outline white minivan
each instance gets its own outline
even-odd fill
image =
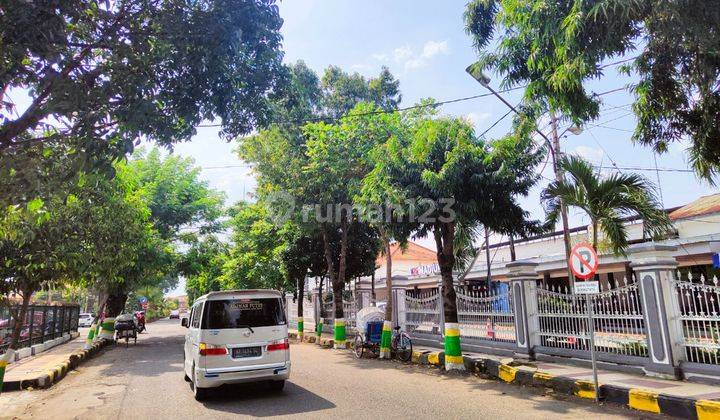
[[[212,292],[198,298],[193,304],[189,318],[183,318],[181,322],[188,330],[185,338],[184,357],[185,380],[191,382],[196,400],[202,400],[211,389],[226,384],[262,381],[268,381],[274,390],[282,390],[285,381],[289,376],[291,364],[289,354],[288,331],[282,293],[272,290],[239,290]]]

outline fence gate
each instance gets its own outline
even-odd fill
[[[628,284],[620,281],[619,287],[592,296],[589,300],[593,307],[593,323],[595,331],[595,348],[596,352],[623,356],[648,357],[645,323],[639,295],[637,283]],[[540,345],[549,348],[565,349],[571,351],[578,351],[577,356],[589,358],[589,332],[587,314],[588,295],[571,294],[569,288],[537,288]]]
[[[356,303],[354,299],[350,301],[343,301],[343,308],[344,316],[346,324],[346,331],[355,331],[356,325]]]
[[[405,295],[406,323],[405,329],[408,333],[414,336],[428,336],[434,338],[440,338],[442,333],[440,323],[440,309],[441,297],[438,291],[422,291],[417,293],[412,297],[409,292]]]
[[[676,292],[682,332],[681,342],[685,350],[687,361],[697,363],[716,365],[720,365],[720,290],[717,277],[713,277],[712,281],[706,281],[705,277],[701,275],[698,282],[693,282],[692,274],[689,272],[688,281],[682,281],[679,272],[672,281]]]
[[[478,292],[464,292],[460,290],[456,291],[456,299],[461,338],[466,339],[471,339],[510,342],[514,343],[516,339],[514,321],[514,309],[512,299],[507,289],[500,291]]]
[[[315,314],[312,296],[310,293],[305,293],[304,296],[303,306],[303,310],[304,330],[309,331],[315,331]]]

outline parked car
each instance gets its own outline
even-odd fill
[[[80,313],[79,316],[78,326],[81,327],[90,327],[92,323],[93,319],[93,314],[91,313]]]
[[[179,319],[180,317],[180,315],[179,310],[173,310],[170,312],[169,319]]]
[[[222,385],[235,383],[267,381],[273,390],[280,391],[289,377],[291,364],[289,354],[288,332],[282,293],[271,290],[214,291],[197,299],[192,308],[189,319],[185,318],[180,322],[189,329],[185,337],[184,358],[185,380],[191,382],[195,398],[202,401],[210,391]]]

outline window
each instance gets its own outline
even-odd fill
[[[277,298],[257,298],[253,299],[233,299],[208,301],[206,310],[203,316],[202,329],[225,329],[249,327],[260,327],[280,325],[286,324],[285,314],[282,305],[281,300]]]
[[[191,316],[191,327],[195,328],[199,328],[200,326],[200,315],[202,312],[202,308],[203,304],[201,303],[194,306],[193,309]]]

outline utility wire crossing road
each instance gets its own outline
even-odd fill
[[[136,346],[109,348],[50,389],[22,392],[10,392],[0,395],[0,418],[163,419],[230,418],[280,416],[303,418],[323,416],[327,418],[486,418],[490,419],[551,418],[637,418],[641,414],[613,405],[599,405],[572,397],[558,397],[542,394],[540,390],[515,386],[476,377],[445,374],[435,369],[372,359],[356,360],[351,352],[320,349],[310,344],[295,344],[291,345],[292,369],[290,379],[282,393],[272,393],[263,385],[250,385],[227,388],[203,404],[196,402],[182,374],[182,345],[185,331],[176,320],[163,320],[149,325],[150,333],[141,335]]]

